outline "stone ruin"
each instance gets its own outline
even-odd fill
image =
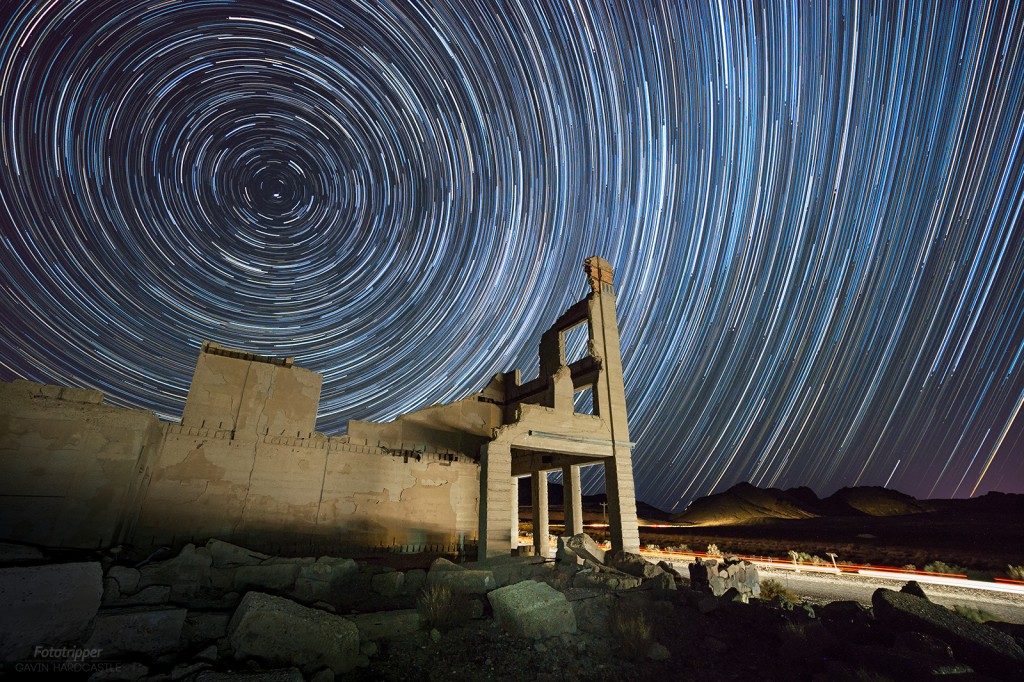
[[[545,555],[548,523],[547,473],[559,470],[564,480],[566,534],[582,532],[580,467],[600,466],[604,469],[612,547],[635,552],[639,546],[629,433],[611,265],[596,255],[583,263],[591,292],[572,306],[540,337],[538,377],[523,384],[518,371],[496,375],[482,391],[450,404],[430,406],[383,424],[351,420],[344,436],[330,436],[314,431],[323,377],[286,358],[265,357],[207,342],[202,345],[180,423],[161,422],[153,413],[105,405],[101,392],[18,381],[0,384],[0,539],[51,547],[93,549],[125,544],[138,548],[179,547],[217,537],[272,554],[387,546],[409,552],[440,547],[489,558],[507,555],[518,546],[518,478],[531,477],[535,552]],[[579,358],[566,357],[566,334],[585,327],[588,350]],[[573,396],[588,389],[593,393],[593,414],[576,413]]]

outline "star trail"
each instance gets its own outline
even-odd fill
[[[178,418],[202,340],[263,354],[290,357],[325,376],[318,430],[340,434],[349,418],[380,420],[478,390],[493,374],[516,367],[535,377],[538,336],[586,290],[581,261],[598,253],[615,267],[638,498],[669,509],[742,481],[779,487],[808,485],[822,495],[848,485],[888,485],[919,497],[965,496],[995,490],[1024,493],[1024,149],[1024,14],[1013,2],[818,3],[700,2],[330,2],[326,0],[41,0],[3,3],[0,42],[0,377],[98,388],[114,403]],[[583,473],[589,492],[601,487],[597,467]]]

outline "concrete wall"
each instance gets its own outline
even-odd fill
[[[265,551],[284,551],[307,543],[367,546],[391,544],[455,543],[476,538],[479,467],[470,460],[434,453],[415,456],[392,456],[376,447],[350,445],[345,437],[331,438],[318,434],[312,439],[269,437],[253,441],[229,440],[230,433],[167,425],[160,460],[149,483],[135,535],[137,544],[174,544],[216,536]]]
[[[236,438],[254,438],[265,434],[311,438],[314,429],[323,377],[309,370],[246,353],[224,349],[214,344],[205,344],[199,356],[182,417],[182,425],[234,431]]]
[[[102,392],[53,386],[24,381],[8,383],[0,383],[0,538],[52,546],[91,548],[118,544],[131,529],[131,511],[138,503],[138,495],[149,461],[156,457],[161,437],[159,422],[152,413],[102,405]]]

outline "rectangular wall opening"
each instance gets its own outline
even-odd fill
[[[578,414],[584,414],[595,415],[592,385],[587,387],[576,390],[574,394],[574,412]]]
[[[589,325],[587,321],[583,321],[575,326],[561,332],[565,350],[565,363],[569,365],[589,355]]]

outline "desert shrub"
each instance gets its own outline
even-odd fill
[[[653,544],[647,544],[646,546],[645,544],[645,549],[649,551],[657,552],[661,551],[661,547],[659,545]]]
[[[675,545],[666,547],[667,551],[683,553],[692,551],[687,544],[679,544]]]
[[[917,571],[917,566],[914,564],[906,564],[902,566],[902,569],[906,571]]]
[[[966,574],[968,570],[967,568],[954,564],[950,564],[940,561],[935,561],[925,564],[923,570],[926,572],[956,574]]]
[[[443,631],[455,626],[463,610],[457,596],[448,586],[436,584],[428,586],[422,590],[417,600],[417,607],[420,617],[421,625],[426,629],[436,628]]]
[[[723,551],[719,549],[717,545],[712,543],[707,546],[706,554],[710,556],[722,556],[724,555]]]
[[[798,601],[797,596],[780,582],[771,578],[760,580],[760,599],[768,601],[773,601],[783,599],[793,603]]]
[[[621,646],[626,657],[632,660],[643,660],[654,641],[653,630],[643,610],[639,607],[628,603],[621,603],[611,613],[609,623],[609,629],[612,636]]]
[[[1008,565],[1007,573],[1010,579],[1024,581],[1024,565]]]
[[[990,621],[999,621],[998,617],[991,613],[982,609],[963,605],[953,605],[952,610],[966,619],[976,623],[984,623]]]

